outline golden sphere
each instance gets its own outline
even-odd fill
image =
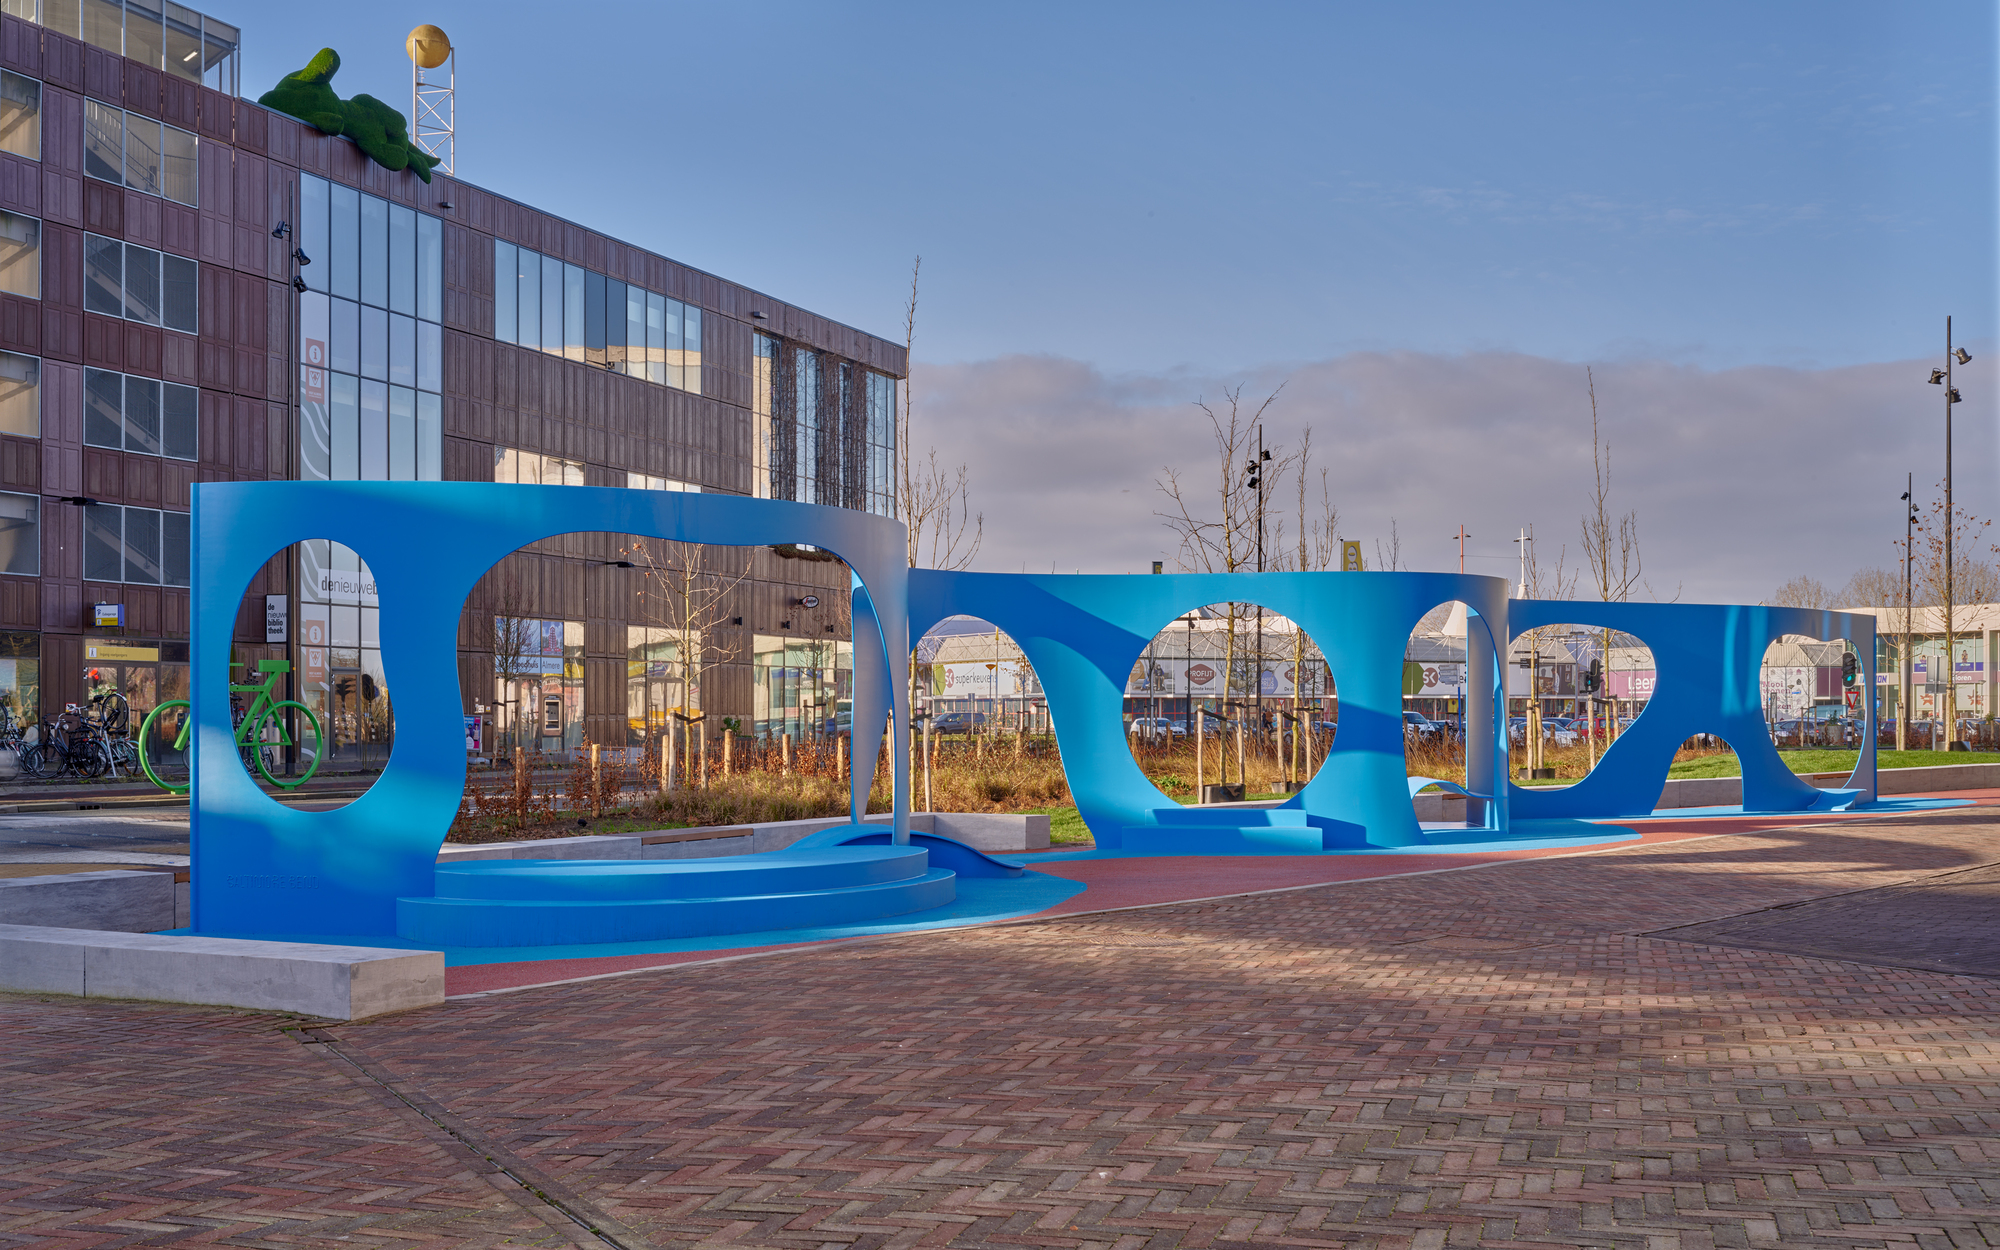
[[[409,56],[418,66],[428,69],[439,68],[448,58],[453,50],[447,35],[435,25],[425,24],[417,27],[410,32],[406,45]]]

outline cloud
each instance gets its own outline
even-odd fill
[[[986,542],[975,567],[1004,571],[1144,572],[1155,558],[1174,563],[1174,537],[1156,513],[1166,505],[1156,486],[1166,465],[1210,483],[1219,475],[1207,423],[1192,403],[1238,385],[1257,399],[1286,384],[1267,417],[1266,442],[1287,449],[1310,424],[1318,464],[1327,467],[1344,534],[1372,550],[1396,523],[1406,564],[1440,571],[1457,568],[1455,527],[1472,531],[1467,571],[1513,577],[1516,533],[1532,524],[1547,564],[1565,547],[1577,562],[1579,521],[1592,489],[1590,408],[1583,365],[1514,353],[1440,354],[1357,353],[1229,377],[1177,373],[1110,376],[1076,360],[1025,355],[915,369],[916,445],[970,466],[973,507],[986,515]],[[1613,511],[1638,513],[1646,580],[1661,599],[1755,602],[1801,572],[1838,586],[1858,567],[1894,563],[1905,471],[1915,471],[1920,502],[1942,476],[1942,392],[1922,384],[1929,365],[1905,360],[1822,370],[1764,366],[1717,370],[1638,358],[1594,367],[1602,434],[1611,451]],[[1997,505],[1992,400],[1965,387],[1968,401],[1957,408],[1956,488],[1960,505],[1988,517]]]

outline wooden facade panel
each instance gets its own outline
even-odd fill
[[[81,581],[81,532],[82,508],[45,498],[43,502],[41,522],[44,537],[43,548],[43,574],[45,578],[54,578],[70,582]]]
[[[45,28],[42,35],[43,77],[46,82],[62,87],[71,92],[83,93],[86,83],[85,58],[86,46],[82,41]]]
[[[126,193],[124,188],[88,177],[83,184],[84,199],[83,228],[93,233],[122,238],[125,233],[125,205]]]
[[[267,282],[253,275],[238,273],[230,276],[228,295],[231,310],[229,338],[233,346],[239,349],[252,349],[260,353],[268,349]],[[261,394],[263,387],[261,376],[251,389]]]
[[[131,503],[157,508],[161,503],[163,461],[159,457],[115,452],[124,459],[124,483],[126,498]]]
[[[42,298],[45,304],[65,308],[81,309],[84,302],[83,279],[83,235],[81,231],[65,226],[45,224],[42,242]]]
[[[246,100],[240,100],[236,102],[235,141],[237,147],[256,153],[267,153],[268,131],[271,114],[265,109]]]
[[[125,322],[125,371],[156,378],[162,375],[162,329],[134,322]]]
[[[123,105],[126,109],[157,119],[162,118],[162,71],[132,60],[121,58],[123,75]]]
[[[87,312],[83,317],[83,363],[91,367],[124,371],[125,366],[125,321]]]
[[[211,141],[227,145],[232,141],[234,133],[235,101],[231,96],[205,87],[197,88],[196,104],[197,110],[197,130],[204,147]]]
[[[38,439],[7,436],[0,436],[0,489],[39,495],[41,480],[41,447]]]
[[[265,392],[267,381],[265,374],[265,354],[259,349],[235,347],[230,350],[233,363],[231,389],[240,394],[262,398]]]
[[[161,245],[162,233],[162,206],[166,201],[140,192],[127,190],[124,212],[126,239],[157,250]]]
[[[164,380],[189,385],[199,385],[198,348],[199,340],[193,336],[165,330],[161,335],[160,375]]]
[[[40,586],[35,578],[24,576],[0,576],[0,627],[19,629],[39,629],[41,623]]]
[[[198,452],[201,459],[196,481],[227,480],[226,476],[214,476],[230,466],[234,443],[230,433],[233,400],[229,395],[216,390],[203,388],[199,396],[199,415]]]
[[[0,209],[26,214],[38,218],[42,216],[43,173],[40,163],[7,153],[0,153]]]
[[[42,47],[42,32],[39,25],[10,15],[0,20],[0,66],[37,78],[42,77],[43,64]]]
[[[264,472],[269,479],[290,479],[293,475],[290,452],[290,425],[287,419],[288,405],[268,402],[265,407],[265,449]]]
[[[195,209],[167,201],[160,201],[161,225],[159,246],[167,251],[191,258],[199,258],[201,237],[199,212]]]
[[[176,76],[163,76],[160,115],[167,123],[189,131],[199,133],[199,109],[200,85]]]
[[[42,308],[39,302],[7,294],[0,294],[0,348],[36,355],[41,355]]]
[[[122,107],[124,103],[124,57],[90,45],[84,45],[85,94],[105,102]]]
[[[204,338],[197,342],[197,354],[199,373],[198,385],[206,391],[228,391],[233,389],[234,378],[233,371],[234,354],[226,342]]]
[[[82,348],[82,324],[83,314],[80,309],[72,309],[46,304],[42,307],[41,352],[45,359],[52,358],[73,361],[80,360]]]
[[[191,509],[191,498],[190,487],[197,474],[197,467],[194,463],[177,460],[164,460],[162,464],[161,507],[184,511]]]
[[[254,479],[264,476],[267,439],[267,428],[263,416],[262,401],[239,397],[232,401],[231,430],[234,466],[239,475],[247,473]]]
[[[224,143],[203,141],[198,148],[198,199],[199,211],[205,219],[220,221],[234,220],[234,151]],[[227,253],[212,256],[205,249],[200,258],[226,264]]]

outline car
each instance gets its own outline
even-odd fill
[[[987,720],[986,713],[967,711],[952,711],[935,714],[930,721],[930,731],[933,735],[964,734],[968,735],[985,727]]]
[[[1579,736],[1567,724],[1554,717],[1542,717],[1542,729],[1544,740],[1559,746],[1573,745]],[[1520,744],[1526,741],[1526,717],[1510,717],[1508,735],[1510,743]]]
[[[1128,732],[1131,736],[1152,738],[1185,737],[1188,732],[1186,725],[1181,721],[1165,717],[1135,717],[1128,728]]]
[[[1450,728],[1443,723],[1432,721],[1413,711],[1405,710],[1403,714],[1405,736],[1423,742],[1442,742],[1450,735]]]

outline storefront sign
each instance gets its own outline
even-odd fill
[[[265,595],[265,642],[270,643],[289,643],[289,597],[284,595]]]
[[[479,753],[482,749],[484,719],[476,715],[465,715],[464,719],[465,735],[465,750],[470,753]]]
[[[92,627],[123,627],[125,623],[125,610],[123,604],[95,603],[92,609]]]
[[[157,663],[160,657],[159,646],[145,646],[86,639],[85,651],[87,660],[100,662],[123,661]]]

